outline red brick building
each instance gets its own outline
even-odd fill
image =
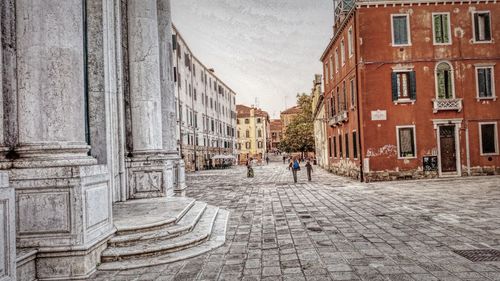
[[[320,59],[324,66],[325,106],[329,121],[328,137],[330,170],[335,173],[368,181],[445,176],[500,174],[499,137],[500,104],[495,89],[499,82],[498,73],[500,49],[495,40],[500,40],[500,5],[491,1],[404,1],[344,1],[336,2],[334,36]]]
[[[279,145],[282,138],[282,123],[281,119],[271,119],[270,122],[270,136],[271,134],[270,147],[269,152],[278,152],[279,150]]]

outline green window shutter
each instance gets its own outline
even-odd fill
[[[484,30],[485,38],[483,38],[487,41],[491,40],[490,23],[490,15],[489,13],[485,13],[484,15],[483,13],[485,28],[485,32]]]
[[[441,99],[445,97],[445,87],[443,71],[442,70],[438,70],[437,73],[437,80],[438,98]]]
[[[448,20],[448,15],[442,15],[441,20],[442,18],[442,29],[443,43],[449,43],[450,41],[449,28],[448,30],[449,22],[448,24],[449,18]]]
[[[477,41],[479,41],[479,18],[477,13],[475,13],[474,16],[474,23],[475,39]]]
[[[479,69],[477,70],[478,82],[478,88],[479,94],[478,92],[479,97],[485,97],[486,95],[486,87],[485,70],[487,69]]]
[[[485,93],[487,97],[491,97],[492,95],[492,80],[491,82],[492,76],[491,70],[492,69],[488,68],[486,69],[485,70]]]
[[[416,78],[415,71],[411,71],[409,74],[410,82],[410,88],[409,86],[410,94],[409,92],[411,101],[412,100],[416,100]]]
[[[401,44],[407,44],[408,42],[408,28],[407,24],[406,17],[402,17],[400,18],[401,22],[400,26],[401,28],[401,40],[402,40]]]
[[[397,101],[398,99],[398,74],[394,72],[392,73],[391,74],[392,95],[392,99],[393,101]]]
[[[441,15],[434,15],[434,19],[433,17],[434,23],[434,34],[436,43],[443,43],[442,31],[441,26],[442,26],[441,21]]]

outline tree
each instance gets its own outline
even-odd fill
[[[297,105],[301,108],[301,112],[294,118],[286,129],[285,136],[280,143],[280,150],[288,153],[293,152],[309,152],[315,150],[314,129],[312,107],[312,97],[304,93],[302,94],[297,94]]]

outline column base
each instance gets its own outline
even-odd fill
[[[183,159],[179,159],[175,162],[177,174],[176,180],[175,191],[176,194],[183,196],[185,195],[186,184],[185,179],[185,163]]]
[[[15,196],[14,189],[9,187],[8,173],[4,172],[0,172],[0,230],[0,241],[2,241],[2,252],[0,260],[0,280],[11,281],[16,280],[16,257],[15,234]]]
[[[127,196],[128,199],[135,199],[172,196],[174,193],[174,159],[161,154],[152,154],[150,155],[142,153],[133,157],[127,158],[126,163],[128,177]]]

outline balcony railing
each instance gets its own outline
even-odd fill
[[[342,111],[330,118],[329,122],[329,126],[334,127],[335,127],[343,123],[348,121],[348,112],[346,111]]]
[[[463,99],[460,98],[456,99],[434,99],[433,102],[433,112],[436,113],[439,111],[451,110],[455,110],[459,112],[462,110],[462,100]]]

